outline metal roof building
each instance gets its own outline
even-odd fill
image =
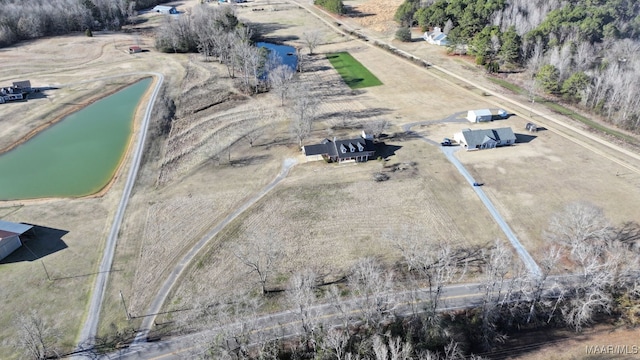
[[[28,231],[33,228],[33,226],[25,224],[8,222],[0,220],[0,260],[4,259],[7,256],[13,252],[21,246],[23,245],[19,237],[24,233]]]
[[[493,115],[490,109],[480,109],[478,110],[469,110],[467,116],[467,120],[471,122],[479,122],[490,121],[493,119]]]

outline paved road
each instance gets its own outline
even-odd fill
[[[119,359],[123,360],[146,359],[162,360],[190,358],[203,351],[222,335],[229,334],[229,330],[250,329],[251,344],[258,345],[268,339],[281,340],[298,336],[302,333],[302,326],[297,314],[290,311],[284,311],[258,317],[250,323],[246,322],[239,322],[209,329],[201,332],[171,338],[163,341],[134,344],[129,348],[104,356],[108,359]],[[318,304],[308,308],[308,312],[312,322],[321,323],[324,329],[343,326],[345,319],[351,324],[361,319],[363,298],[354,298],[342,301],[339,306],[329,303]],[[479,306],[483,303],[486,289],[478,283],[447,286],[443,288],[438,311],[448,311]],[[387,313],[396,315],[400,317],[422,312],[429,301],[428,289],[420,289],[415,291],[404,291],[386,294]],[[557,276],[547,278],[544,286],[547,290],[547,296],[554,296],[553,290],[557,283],[566,283],[574,281],[572,276]],[[497,291],[501,292],[503,297],[508,288],[512,287],[512,281],[506,281],[502,287],[494,292],[494,302],[497,298]],[[229,337],[228,341],[233,343],[233,339]]]
[[[158,292],[147,311],[148,316],[142,321],[141,329],[134,340],[134,344],[146,341],[147,336],[155,319],[166,299],[170,291],[174,286],[184,270],[204,246],[231,222],[269,192],[286,177],[289,171],[296,163],[296,159],[288,158],[283,161],[283,166],[281,171],[275,179],[258,193],[243,204],[199,240],[180,261],[175,267]]]
[[[113,359],[182,359],[190,357],[192,351],[205,348],[225,330],[219,326],[202,332],[172,338],[165,341],[138,343],[117,353],[109,354],[106,358]],[[261,316],[254,320],[252,335],[252,339],[284,339],[297,336],[301,333],[301,325],[297,315],[289,310],[277,313]],[[329,327],[340,326],[346,317],[355,322],[361,313],[362,298],[344,300],[341,304],[341,311],[333,304],[319,304],[309,308],[310,317],[317,321],[322,322],[325,328]],[[482,294],[484,290],[480,284],[463,284],[443,288],[441,311],[450,310],[482,304]],[[407,291],[389,294],[388,307],[390,312],[400,315],[408,315],[415,309],[419,309],[426,304],[428,297],[428,290],[413,292]],[[239,329],[243,323],[228,324],[225,329]]]
[[[112,265],[118,234],[123,217],[137,174],[140,164],[150,118],[154,103],[158,93],[164,80],[164,76],[159,73],[135,73],[141,75],[145,74],[152,75],[156,78],[155,85],[147,104],[144,117],[136,143],[137,144],[133,152],[133,157],[122,196],[115,214],[113,221],[106,243],[101,263],[98,270],[93,291],[91,295],[90,303],[87,316],[85,322],[79,335],[78,348],[79,351],[86,348],[91,348],[94,342],[97,331],[101,309],[108,280]]]
[[[453,154],[461,148],[458,146],[442,146],[437,142],[417,134],[422,140],[428,143],[439,147],[448,159],[459,171],[476,193],[501,229],[505,234],[525,265],[531,275],[540,276],[541,272],[539,267],[527,251],[518,240],[515,234],[487,196],[481,186],[473,186],[477,181],[472,177],[461,162]],[[411,128],[422,124],[429,124],[435,122],[417,122],[413,123],[402,125],[402,129],[406,132],[412,131]],[[452,119],[456,119],[458,114],[442,120]]]

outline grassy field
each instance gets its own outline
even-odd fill
[[[365,67],[347,52],[339,52],[337,53],[326,54],[327,58],[343,79],[346,84],[352,89],[358,89],[382,85],[382,82]]]
[[[251,101],[237,94],[229,101],[195,113],[191,110],[214,103],[213,94],[225,92],[226,69],[216,62],[204,63],[199,54],[161,54],[153,51],[153,39],[145,33],[94,33],[94,37],[71,36],[29,41],[0,53],[0,60],[8,65],[0,70],[1,84],[29,78],[35,86],[67,85],[46,93],[44,98],[0,106],[0,149],[48,122],[50,113],[60,114],[83,106],[103,93],[106,80],[91,82],[85,80],[123,73],[154,70],[164,74],[169,95],[194,94],[191,99],[202,103],[177,102],[175,126],[165,139],[146,139],[157,145],[157,153],[146,154],[119,237],[119,241],[103,309],[100,335],[137,326],[138,321],[126,321],[119,295],[121,289],[133,316],[141,316],[160,283],[185,251],[222,218],[275,177],[284,158],[300,156],[299,148],[291,144],[286,109],[266,93]],[[281,284],[295,271],[311,266],[328,278],[344,275],[350,264],[363,256],[375,256],[391,265],[400,257],[391,240],[393,234],[408,228],[423,234],[425,241],[449,241],[460,246],[490,243],[502,235],[471,189],[436,148],[419,140],[396,139],[387,142],[397,148],[389,161],[340,166],[318,162],[298,165],[282,184],[218,235],[190,268],[164,308],[173,310],[192,301],[211,301],[216,296],[229,296],[254,286],[233,254],[234,243],[246,241],[251,232],[275,229],[287,253],[273,284]],[[513,148],[458,154],[474,175],[487,183],[485,190],[534,257],[546,246],[541,235],[551,214],[573,200],[586,199],[602,207],[616,223],[640,218],[639,198],[640,176],[551,131],[543,131]],[[348,88],[324,55],[312,56],[310,71],[297,75],[314,82],[322,102],[309,144],[327,137],[357,136],[368,120],[387,119],[393,126],[386,132],[393,137],[402,123],[441,119],[455,112],[492,106],[491,99],[451,85],[376,48],[335,35],[298,8],[287,4],[275,11],[256,11],[239,7],[240,16],[256,22],[279,22],[290,26],[273,26],[267,38],[302,46],[295,38],[305,31],[322,28],[327,42],[316,49],[319,54],[347,54],[379,77],[377,86],[355,91]],[[9,345],[16,332],[14,315],[36,308],[62,335],[61,348],[71,349],[85,312],[111,218],[121,194],[123,172],[108,193],[98,198],[45,200],[28,202],[0,202],[0,219],[28,222],[67,232],[61,239],[67,247],[35,260],[0,263],[0,294],[5,300],[0,318],[0,354],[9,359],[18,357]],[[475,124],[435,124],[414,130],[436,140]],[[274,122],[258,122],[251,109],[257,102],[273,106]],[[383,165],[401,164],[406,170],[390,172],[391,180],[381,183],[373,182],[372,173],[383,170]],[[264,129],[263,136],[250,148],[243,132]],[[137,42],[150,52],[127,55],[127,47]],[[515,116],[502,124],[521,130],[525,121]],[[232,159],[218,164],[219,148]],[[369,76],[354,74],[358,86]],[[46,280],[43,263],[55,280]],[[348,126],[335,128],[336,119]],[[401,46],[425,46],[417,42]],[[263,1],[256,4],[277,8]]]

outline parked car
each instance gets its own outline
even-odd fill
[[[482,183],[474,182],[473,185],[475,187],[481,186],[484,184]]]
[[[441,141],[441,146],[452,146],[452,142],[451,139],[447,138],[444,138],[442,142]]]

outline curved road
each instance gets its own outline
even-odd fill
[[[173,287],[186,267],[195,257],[203,247],[231,222],[269,192],[286,177],[289,171],[296,163],[296,159],[288,158],[283,161],[283,168],[276,178],[258,193],[248,200],[202,237],[188,252],[175,267],[169,276],[165,281],[152,302],[145,318],[142,323],[140,332],[135,337],[134,344],[145,342],[152,325],[155,321],[156,316],[160,311],[170,291]]]
[[[155,100],[164,80],[164,76],[159,73],[148,73],[135,73],[142,75],[146,74],[156,76],[156,81],[155,86],[149,99],[147,105],[134,151],[131,166],[126,181],[123,193],[114,217],[113,222],[106,243],[101,263],[98,270],[93,291],[91,297],[87,317],[79,335],[78,347],[77,351],[81,353],[84,349],[91,348],[94,342],[95,338],[105,292],[112,265],[118,234],[123,217],[137,174],[139,168],[151,114]]]

